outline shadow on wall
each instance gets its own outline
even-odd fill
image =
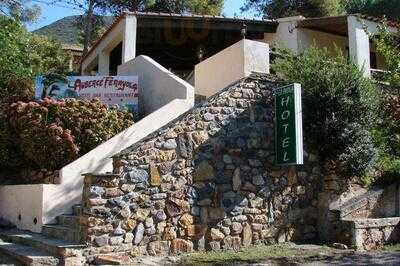
[[[282,85],[269,76],[252,75],[220,92],[142,141],[114,157],[114,171],[120,173],[120,179],[114,183],[115,188],[103,187],[106,182],[101,176],[92,178],[93,182],[86,187],[84,199],[87,212],[114,227],[107,234],[108,239],[104,241],[105,236],[97,233],[95,227],[86,226],[88,244],[95,246],[115,244],[116,238],[147,250],[150,255],[162,254],[170,251],[175,252],[189,251],[193,249],[200,250],[236,249],[240,247],[263,242],[270,243],[289,241],[308,241],[317,239],[317,195],[321,186],[320,169],[314,156],[306,153],[305,166],[279,167],[274,164],[273,117],[273,90]],[[93,197],[107,199],[104,204],[105,212],[100,213],[87,202],[93,201]]]

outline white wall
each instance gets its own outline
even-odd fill
[[[148,56],[139,56],[123,64],[118,67],[118,75],[134,75],[138,76],[139,82],[139,110],[145,114],[148,114],[158,109],[174,99],[185,99],[194,103],[194,88],[188,83],[178,77],[159,64]]]
[[[307,29],[303,29],[298,29],[298,51],[301,52],[314,45],[319,48],[325,48],[334,55],[336,52],[336,48],[339,48],[346,57],[348,42],[347,37],[333,34],[326,33],[318,31]]]
[[[268,44],[262,42],[247,40],[241,40],[195,66],[195,84],[196,94],[202,95],[208,97],[216,93],[222,89],[240,79],[249,75],[253,72],[269,73],[269,48]]]
[[[42,216],[43,204],[43,185],[15,185],[13,186],[0,186],[0,217],[7,220],[20,228],[36,232],[40,232],[43,224]],[[37,224],[33,223],[35,218],[37,219]],[[21,216],[21,220],[19,219],[19,215]]]

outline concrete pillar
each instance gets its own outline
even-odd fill
[[[364,76],[368,77],[371,76],[370,63],[370,48],[369,37],[367,33],[364,29],[362,24],[357,17],[353,16],[348,16],[348,31],[349,51],[350,59],[364,71]]]
[[[132,15],[127,15],[125,19],[124,20],[123,31],[122,52],[122,64],[127,62],[135,58],[136,56],[136,46],[137,24],[137,17]]]
[[[109,74],[110,54],[108,52],[104,51],[103,51],[99,53],[98,68],[98,75],[102,75],[104,76],[109,75]]]

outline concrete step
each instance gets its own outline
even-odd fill
[[[76,243],[76,244],[81,242],[81,235],[79,229],[71,229],[71,228],[59,225],[44,225],[42,228],[42,234],[45,236],[52,238],[61,239],[72,243]]]
[[[83,250],[86,246],[84,245],[76,244],[70,241],[67,241],[60,239],[46,237],[45,235],[24,231],[13,229],[15,230],[0,231],[0,238],[5,241],[13,243],[32,247],[33,248],[44,251],[56,256],[63,257],[77,257],[81,256]]]
[[[57,217],[57,219],[58,225],[66,227],[77,230],[79,229],[79,216],[71,215],[61,215]]]
[[[76,206],[75,204],[72,208],[73,212],[72,215],[77,216],[81,216],[83,212],[83,209],[82,205],[78,204]]]
[[[0,256],[4,255],[8,256],[17,261],[23,265],[30,265],[34,266],[45,265],[60,265],[62,261],[58,258],[48,253],[41,251],[39,251],[29,246],[26,246],[19,244],[0,241]]]

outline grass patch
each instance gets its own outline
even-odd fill
[[[242,249],[238,251],[225,251],[203,252],[192,253],[184,256],[181,259],[181,264],[186,265],[218,265],[236,263],[240,262],[243,263],[256,263],[265,260],[283,258],[305,258],[317,256],[329,250],[329,247],[323,247],[316,249],[304,249],[288,244],[280,244],[278,245],[272,245],[268,246],[264,245],[260,245]]]
[[[385,245],[383,248],[384,251],[396,252],[400,251],[400,244],[387,244],[389,245]]]

